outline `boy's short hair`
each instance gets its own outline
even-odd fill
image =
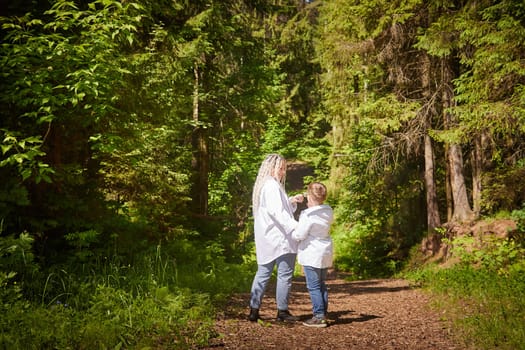
[[[308,185],[308,187],[307,192],[308,196],[321,203],[325,201],[327,197],[327,190],[325,185],[319,182],[313,182]]]

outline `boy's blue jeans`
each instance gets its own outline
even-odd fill
[[[278,310],[288,310],[288,306],[289,296],[292,284],[292,280],[295,264],[296,254],[285,254],[281,256],[269,263],[261,265],[258,265],[258,269],[254,278],[252,285],[251,292],[250,307],[258,309],[260,308],[265,291],[272,274],[274,266],[277,265],[276,303]]]
[[[305,274],[306,280],[307,288],[309,292],[312,304],[312,308],[314,317],[323,318],[325,317],[327,312],[328,306],[328,292],[327,287],[325,282],[327,274],[327,268],[317,268],[309,266],[304,266],[303,269]]]

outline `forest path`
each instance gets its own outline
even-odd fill
[[[279,323],[275,321],[276,311],[274,285],[270,285],[265,296],[261,310],[262,323],[254,323],[247,320],[249,293],[235,295],[225,309],[218,315],[215,326],[218,336],[210,341],[210,345],[204,349],[328,349],[333,350],[390,349],[412,349],[425,350],[464,349],[453,338],[445,322],[441,321],[439,315],[429,307],[429,296],[419,289],[411,287],[405,279],[381,279],[358,281],[349,281],[332,273],[327,282],[329,289],[329,310],[328,317],[331,321],[328,328],[310,328],[302,325],[302,321],[311,317],[311,304],[304,277],[294,278],[290,303],[290,313],[300,317],[301,321],[294,323]]]

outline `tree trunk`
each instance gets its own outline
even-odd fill
[[[450,168],[450,182],[453,204],[453,208],[452,221],[465,222],[474,220],[474,214],[469,204],[463,171],[464,167],[461,146],[457,143],[453,142],[449,145],[447,155]],[[442,75],[442,99],[445,127],[449,129],[456,126],[456,121],[454,115],[448,111],[453,104],[452,74],[451,63],[446,59],[442,59]]]
[[[430,251],[434,255],[439,252],[441,245],[441,234],[435,230],[441,225],[439,214],[435,181],[434,176],[434,157],[432,144],[430,136],[427,134],[424,138],[425,166],[426,203],[427,207],[427,237],[425,241],[425,251]]]
[[[472,153],[472,174],[473,180],[472,189],[473,205],[473,209],[476,219],[479,215],[481,210],[481,195],[482,185],[481,181],[483,161],[482,158],[483,151],[482,144],[482,137],[478,135],[474,139],[474,147]]]
[[[193,151],[192,164],[193,175],[192,190],[192,205],[194,213],[201,215],[207,215],[208,209],[208,174],[209,170],[208,153],[208,149],[206,139],[205,130],[199,122],[199,94],[200,76],[198,64],[195,62],[194,69],[194,81],[193,104],[193,115],[194,127],[192,135],[192,147]]]
[[[451,185],[451,169],[450,162],[448,158],[449,150],[449,145],[445,145],[445,155],[446,159],[445,164],[445,190],[446,194],[447,216],[447,222],[453,221],[452,220],[454,207],[453,200]]]
[[[463,174],[463,161],[461,147],[457,144],[451,144],[449,151],[449,159],[451,167],[451,183],[452,195],[454,206],[452,221],[465,222],[472,221],[474,218],[474,213],[471,208],[468,199],[465,182]]]
[[[429,233],[433,232],[435,228],[441,225],[439,214],[439,210],[437,198],[437,194],[434,175],[434,156],[432,142],[430,137],[427,133],[424,140],[425,150],[424,148],[425,156],[425,178],[426,192],[427,214],[427,219],[428,231]]]
[[[435,229],[441,225],[439,211],[434,169],[435,161],[432,140],[428,132],[431,128],[431,119],[433,115],[432,108],[425,107],[425,111],[424,120],[426,133],[424,137],[424,150],[425,170],[424,177],[426,192],[427,222],[427,237],[424,245],[425,251],[431,251],[432,255],[436,254],[439,250],[441,245],[441,235]],[[426,101],[431,101],[431,96],[430,81],[431,63],[429,57],[425,56],[423,60],[422,84],[424,97]]]

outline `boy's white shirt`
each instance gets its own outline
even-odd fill
[[[297,259],[299,264],[305,266],[311,266],[317,268],[324,268],[331,267],[333,262],[333,245],[330,233],[330,226],[333,221],[333,210],[329,205],[323,204],[303,210],[299,218],[299,223],[296,229],[292,234],[293,238],[299,242]]]
[[[292,233],[298,224],[293,215],[297,205],[291,202],[279,182],[274,177],[268,177],[260,191],[258,210],[254,214],[254,231],[256,247],[257,264],[266,264],[285,254],[292,253],[297,253],[297,248],[298,244],[292,237]]]

